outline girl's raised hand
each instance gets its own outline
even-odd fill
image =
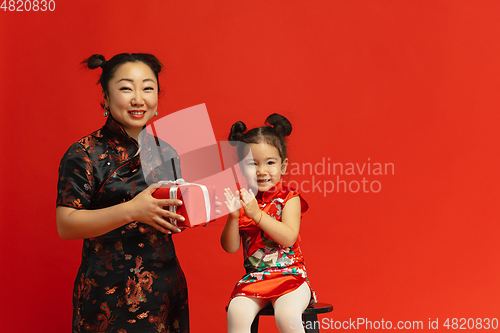
[[[243,207],[247,216],[255,221],[255,220],[259,218],[261,213],[258,203],[252,190],[247,191],[246,189],[241,189],[240,192],[242,200],[241,199],[241,204]]]
[[[229,212],[229,215],[233,218],[237,219],[239,216],[241,206],[240,201],[240,197],[238,191],[236,191],[234,195],[229,188],[225,188],[224,190],[225,202],[226,207]]]
[[[177,220],[184,221],[184,217],[178,214],[175,214],[164,208],[166,206],[178,206],[182,205],[182,201],[175,199],[155,199],[152,195],[160,185],[158,184],[152,184],[150,186],[128,202],[129,206],[129,213],[132,219],[133,220],[147,224],[165,233],[171,233],[169,230],[176,232],[180,232],[181,230],[171,223],[167,222],[167,218],[172,218]]]

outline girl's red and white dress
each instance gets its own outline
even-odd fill
[[[239,230],[243,245],[244,263],[246,273],[236,285],[231,295],[231,299],[238,296],[268,299],[281,296],[294,290],[301,286],[304,282],[308,284],[311,291],[310,306],[316,304],[317,298],[308,280],[304,260],[300,246],[301,238],[299,234],[295,243],[290,247],[281,246],[265,233],[253,220],[246,216],[245,211],[241,209],[239,220]],[[296,189],[292,188],[280,180],[277,185],[265,192],[258,192],[256,198],[260,208],[264,213],[281,222],[282,211],[288,200],[299,195],[301,203],[301,218],[308,209],[308,205]]]

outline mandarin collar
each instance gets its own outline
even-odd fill
[[[282,193],[282,179],[280,179],[278,183],[276,185],[264,192],[258,192],[256,196],[256,199],[261,202],[267,202],[273,199],[278,196]]]
[[[138,141],[130,136],[128,134],[124,129],[122,125],[109,114],[107,118],[107,120],[105,124],[105,127],[109,130],[119,139],[124,141],[128,143],[133,143],[134,146],[137,147],[139,146]],[[140,141],[144,140],[143,130],[140,135],[139,138]]]

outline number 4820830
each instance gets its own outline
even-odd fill
[[[14,11],[21,12],[25,11],[27,12],[32,11],[36,12],[41,11],[41,12],[48,11],[55,11],[55,0],[9,0],[11,1],[4,0],[1,5],[0,8],[5,11]]]
[[[469,319],[463,318],[452,318],[451,321],[448,317],[443,325],[443,326],[449,329],[490,329],[497,329],[499,323],[497,318],[467,318]]]

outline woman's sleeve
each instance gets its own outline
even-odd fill
[[[62,158],[59,168],[59,174],[57,188],[57,197],[56,206],[66,206],[79,209],[89,209],[95,186],[93,174],[93,164],[88,154],[81,144],[75,142],[68,150]]]

